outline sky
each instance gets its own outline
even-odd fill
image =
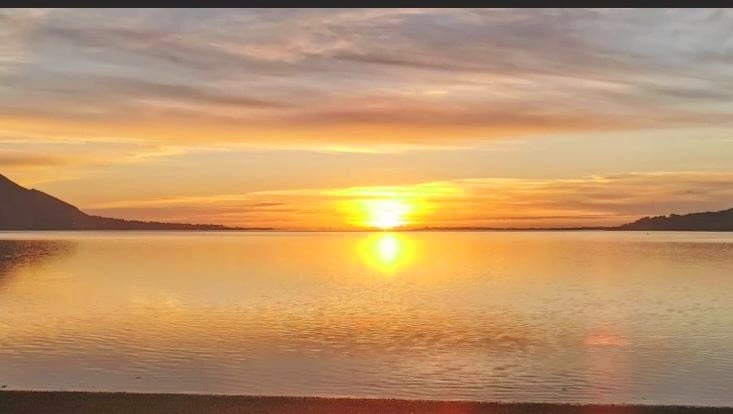
[[[462,9],[196,10],[0,10],[0,173],[27,187],[40,189],[94,214],[120,218],[292,229],[343,229],[402,226],[411,227],[535,227],[616,225],[649,215],[715,210],[733,207],[733,10],[466,10]]]

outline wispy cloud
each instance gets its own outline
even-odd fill
[[[59,166],[67,163],[71,160],[58,156],[52,155],[33,155],[18,151],[10,151],[0,150],[0,168],[34,167],[40,167]]]

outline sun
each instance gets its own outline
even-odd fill
[[[380,200],[370,200],[364,201],[364,205],[366,214],[365,224],[371,227],[385,230],[395,228],[406,224],[406,216],[412,209],[408,203],[400,200],[394,200],[382,199]]]

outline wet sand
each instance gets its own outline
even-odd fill
[[[198,414],[232,414],[236,413],[287,414],[303,413],[314,414],[422,414],[546,414],[561,413],[606,414],[680,414],[684,413],[709,414],[733,413],[733,408],[632,405],[578,405],[519,403],[489,403],[458,401],[424,401],[380,399],[316,398],[202,395],[64,392],[0,391],[0,414]]]

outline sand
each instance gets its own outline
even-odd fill
[[[489,403],[454,401],[425,401],[374,399],[231,396],[171,394],[96,393],[82,392],[52,392],[0,391],[0,414],[173,414],[240,414],[244,413],[281,414],[287,413],[330,414],[416,414],[420,413],[439,414],[540,414],[565,413],[606,414],[629,413],[638,414],[685,413],[712,414],[733,413],[733,408],[632,405],[576,405],[521,403]]]

